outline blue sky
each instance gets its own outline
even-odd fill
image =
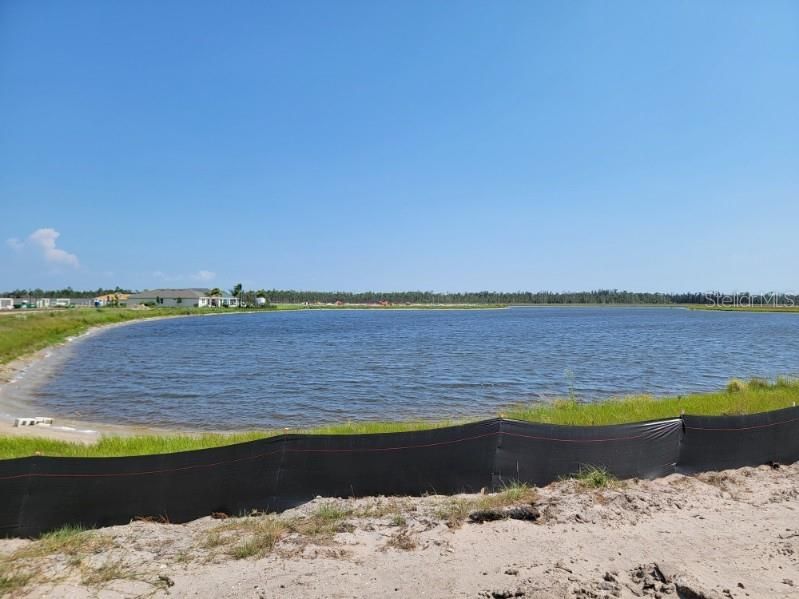
[[[765,2],[351,2],[32,2],[5,0],[0,9],[0,287],[229,286],[241,280],[247,288],[478,290],[623,288],[654,291],[705,290],[796,291],[799,212],[799,2]]]

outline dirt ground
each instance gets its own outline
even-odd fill
[[[0,540],[0,592],[15,597],[343,597],[524,597],[528,598],[671,597],[799,597],[799,463],[790,466],[749,468],[689,477],[676,475],[653,481],[629,481],[594,487],[584,481],[562,481],[540,489],[512,488],[499,494],[397,498],[321,499],[281,514],[232,517],[219,514],[181,525],[144,521],[87,532],[65,531],[41,540]],[[523,518],[474,523],[468,516],[479,509],[489,509],[488,516],[506,515],[515,506]]]

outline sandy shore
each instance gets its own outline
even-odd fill
[[[676,475],[653,481],[629,481],[608,489],[585,489],[575,481],[563,481],[535,491],[522,502],[541,513],[537,521],[503,520],[480,524],[470,522],[461,506],[480,501],[484,496],[397,498],[319,499],[279,515],[221,519],[206,518],[183,525],[137,522],[89,533],[67,548],[42,550],[32,541],[0,540],[0,559],[12,576],[36,572],[30,583],[13,594],[29,597],[131,597],[135,596],[212,598],[477,597],[575,598],[690,597],[696,598],[799,597],[799,463],[774,469],[764,466],[689,477]],[[253,555],[237,550],[258,539],[267,540]],[[280,535],[268,536],[277,521],[287,528]]]
[[[78,442],[93,443],[103,435],[124,435],[173,433],[178,431],[159,428],[109,424],[71,418],[38,409],[30,404],[31,394],[39,384],[58,371],[60,364],[69,357],[71,348],[76,344],[87,338],[118,327],[172,318],[182,318],[200,316],[218,316],[222,314],[160,316],[103,325],[91,328],[83,334],[72,337],[63,342],[21,357],[0,366],[0,436],[22,436],[39,437]],[[54,426],[14,427],[13,422],[16,417],[54,417]]]
[[[159,320],[175,318],[214,317],[232,314],[259,313],[244,311],[224,312],[189,315],[159,316],[97,326],[80,335],[69,338],[64,342],[51,346],[0,365],[0,436],[19,436],[40,437],[91,444],[104,435],[130,435],[183,433],[190,434],[208,432],[187,429],[118,425],[68,417],[61,414],[41,410],[32,405],[31,397],[37,385],[56,373],[60,364],[69,357],[70,349],[86,338],[118,327]],[[14,418],[38,416],[54,418],[53,426],[14,427]],[[366,309],[366,306],[351,306],[343,308],[320,307],[312,308],[317,310]],[[404,307],[378,308],[382,310],[400,309],[429,310],[430,307],[420,306]],[[457,305],[435,308],[452,310],[468,309]],[[14,316],[10,311],[1,316]],[[221,430],[215,432],[232,432]]]

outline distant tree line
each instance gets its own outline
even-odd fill
[[[53,290],[44,290],[39,288],[33,289],[16,289],[5,292],[0,292],[0,295],[4,297],[35,298],[92,298],[104,295],[119,293],[124,294],[132,293],[130,289],[125,289],[118,287],[112,288],[99,288],[95,290],[75,290],[70,287]]]
[[[240,283],[231,290],[232,295],[239,297],[244,303],[254,304],[257,297],[264,297],[271,303],[333,303],[337,302],[359,304],[385,302],[400,304],[544,304],[556,305],[587,304],[622,305],[627,304],[688,304],[729,305],[795,305],[796,297],[783,294],[754,294],[745,292],[732,294],[717,292],[648,293],[605,289],[575,292],[526,291],[508,292],[484,291],[474,292],[438,293],[430,291],[362,292],[329,291],[267,290],[243,290]],[[116,293],[130,293],[134,291],[117,287],[112,289],[78,290],[67,288],[55,290],[31,289],[17,289],[0,294],[5,297],[60,298],[87,298]],[[222,293],[218,287],[210,293],[218,295]]]
[[[523,291],[513,292],[482,291],[476,292],[440,293],[429,291],[379,292],[336,292],[279,290],[273,289],[262,292],[271,303],[334,303],[338,301],[345,303],[372,303],[386,301],[397,304],[407,303],[420,304],[551,304],[559,305],[572,304],[667,304],[706,303],[706,293],[644,293],[613,290],[601,290],[578,292],[527,292]]]

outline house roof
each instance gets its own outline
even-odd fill
[[[96,300],[109,301],[113,301],[117,299],[120,300],[125,300],[129,298],[129,294],[123,293],[110,293],[106,294],[93,298]]]
[[[127,300],[150,299],[158,297],[166,299],[196,299],[207,296],[209,289],[205,288],[190,288],[188,289],[157,289],[147,290],[137,293],[130,294]]]

